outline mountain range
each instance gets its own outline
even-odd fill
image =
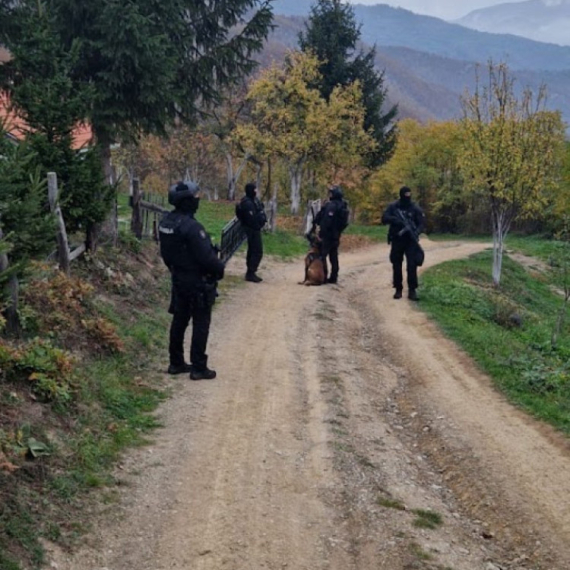
[[[482,32],[436,18],[416,14],[410,11],[381,4],[371,6],[356,4],[353,7],[356,20],[361,27],[361,39],[365,48],[376,45],[376,67],[383,72],[390,103],[399,104],[399,118],[411,117],[421,121],[434,120],[446,120],[459,117],[461,113],[460,99],[466,90],[474,90],[477,64],[484,68],[489,61],[507,63],[519,90],[528,87],[536,94],[543,83],[547,86],[548,98],[547,108],[561,111],[566,124],[570,124],[570,47],[540,42],[513,35]],[[303,28],[314,0],[275,0],[274,7],[276,29],[271,34],[262,58],[264,63],[297,46],[299,33]],[[570,0],[530,0],[530,3],[560,2],[566,5]]]
[[[525,37],[538,41],[570,46],[570,0],[527,0],[522,2],[507,3],[476,10],[455,21],[455,23],[480,31],[496,33],[507,33]]]

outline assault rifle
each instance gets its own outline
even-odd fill
[[[405,233],[409,233],[415,242],[419,244],[419,233],[413,221],[407,216],[400,209],[396,209],[396,211],[400,220],[404,226],[403,229],[398,232],[398,236],[402,237]]]
[[[411,235],[415,243],[414,260],[417,266],[420,267],[424,264],[425,255],[424,251],[419,242],[419,232],[413,221],[399,209],[396,209],[399,219],[405,227],[397,233],[400,237],[407,233]]]

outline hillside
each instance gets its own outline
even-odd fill
[[[377,8],[390,16],[382,25],[387,28],[393,27],[390,32],[391,38],[402,38],[399,45],[387,45],[377,41],[377,55],[376,60],[378,69],[384,70],[389,102],[398,104],[401,118],[413,118],[420,121],[453,119],[460,115],[460,97],[467,89],[472,90],[475,82],[476,61],[486,65],[492,52],[478,58],[447,57],[429,50],[428,46],[441,45],[442,40],[437,31],[450,25],[440,20],[418,16],[404,10],[393,9],[386,6],[356,6],[355,11],[365,8]],[[517,88],[521,89],[528,86],[536,93],[542,83],[548,86],[548,108],[561,111],[565,121],[570,124],[570,65],[565,69],[544,69],[528,67],[522,70],[511,67],[515,72]],[[304,29],[304,17],[277,15],[275,20],[276,28],[271,34],[264,50],[259,59],[264,65],[273,60],[281,59],[286,50],[296,47],[299,32]],[[423,22],[433,35],[424,37],[425,49],[418,49],[401,43],[414,44],[407,28],[411,21]],[[462,39],[457,37],[457,45],[462,46],[461,51],[485,53],[487,35],[455,26],[451,27],[467,33],[470,38],[478,38],[479,45],[472,50],[466,48]],[[508,41],[522,41],[537,47],[540,53],[535,59],[542,59],[552,49],[570,53],[570,48],[563,48],[508,36],[500,36]],[[287,6],[287,11],[300,10],[307,2],[303,0],[293,0]],[[278,0],[276,10],[281,11],[283,4]],[[363,39],[365,27],[370,28],[371,22],[363,26]],[[370,44],[366,42],[365,47],[369,49]]]
[[[512,69],[555,70],[570,70],[570,47],[543,43],[507,34],[491,34],[474,30],[433,17],[418,15],[410,11],[381,4],[370,6],[355,4],[354,9],[357,22],[361,23],[362,40],[370,45],[387,46],[400,46],[449,58],[469,61],[486,62],[490,57],[494,60],[506,60]],[[312,0],[276,0],[274,13],[289,16],[308,16]]]
[[[505,3],[476,10],[453,22],[480,31],[495,33],[508,33],[543,42],[553,43],[566,46],[570,45],[570,0],[527,0],[520,2]]]

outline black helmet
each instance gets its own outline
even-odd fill
[[[341,189],[340,186],[331,186],[333,187],[329,188],[329,193],[331,197],[331,199],[336,200],[342,200],[343,198],[343,194]]]
[[[168,194],[168,200],[171,205],[178,206],[184,199],[191,198],[197,199],[197,195],[200,191],[199,185],[191,181],[181,181],[169,187]]]

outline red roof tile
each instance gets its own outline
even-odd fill
[[[4,94],[0,94],[0,120],[4,125],[4,127],[8,133],[17,139],[23,139],[29,128],[23,119],[17,115],[17,113],[10,109],[8,97]],[[73,132],[73,148],[78,149],[82,148],[91,144],[93,136],[90,125],[82,124],[76,127]]]

